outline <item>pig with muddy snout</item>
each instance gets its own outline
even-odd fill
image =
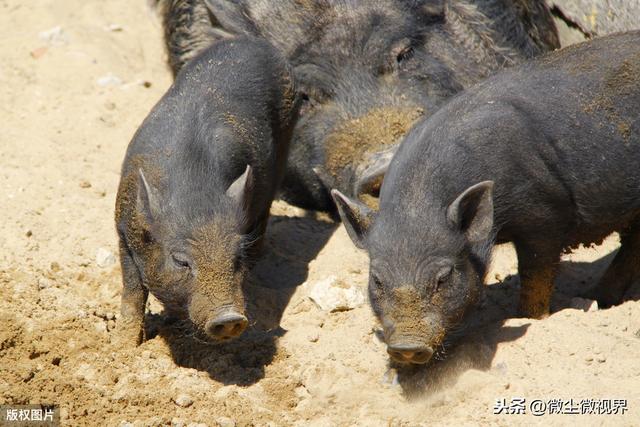
[[[123,291],[119,329],[130,342],[140,343],[143,336],[146,301],[149,291],[162,302],[168,314],[191,322],[198,335],[213,342],[238,337],[247,326],[243,288],[247,273],[265,232],[270,206],[283,176],[292,130],[297,119],[299,102],[290,68],[284,58],[267,42],[249,38],[218,41],[195,58],[180,72],[171,88],[153,109],[136,133],[126,152],[116,204],[116,220],[123,277]]]
[[[416,364],[427,363],[461,328],[480,294],[493,243],[514,242],[521,284],[519,306],[522,316],[538,318],[548,315],[554,280],[562,251],[581,244],[597,243],[615,230],[621,234],[621,248],[592,294],[604,308],[621,302],[632,283],[640,281],[640,32],[630,32],[596,39],[557,51],[520,66],[500,72],[449,101],[431,117],[417,124],[405,139],[393,159],[381,189],[380,210],[376,212],[334,190],[333,195],[349,235],[358,247],[367,249],[370,259],[369,293],[374,312],[381,321],[388,350],[394,361]]]

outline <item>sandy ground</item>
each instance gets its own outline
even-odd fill
[[[152,302],[147,331],[150,339],[138,348],[120,348],[114,341],[121,283],[119,264],[96,258],[97,252],[116,252],[113,209],[120,165],[126,147],[137,126],[170,84],[158,21],[142,1],[0,0],[0,108],[2,127],[0,134],[0,290],[0,403],[59,403],[64,425],[219,425],[529,425],[533,424],[640,425],[640,303],[632,301],[611,309],[587,312],[569,308],[571,297],[597,280],[618,244],[614,236],[598,248],[580,251],[564,260],[553,315],[541,321],[513,318],[518,286],[513,253],[509,247],[498,248],[484,301],[476,317],[479,326],[447,359],[426,372],[389,372],[384,346],[374,332],[375,322],[366,304],[349,311],[325,313],[307,298],[311,285],[331,276],[364,290],[367,272],[366,256],[354,248],[341,226],[277,202],[269,230],[265,254],[252,279],[254,329],[237,342],[222,346],[206,345],[185,336],[163,317],[161,306]],[[517,397],[532,399],[627,399],[626,415],[493,415],[495,399]]]

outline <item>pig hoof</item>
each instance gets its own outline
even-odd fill
[[[121,320],[117,325],[116,333],[117,333],[116,341],[119,345],[128,346],[139,346],[143,342],[144,336],[144,331],[143,327],[139,322],[135,322],[131,321]]]

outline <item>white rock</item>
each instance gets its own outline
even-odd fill
[[[174,400],[175,403],[179,406],[185,408],[191,406],[193,403],[193,399],[189,396],[185,394],[179,394]]]
[[[60,44],[66,42],[66,38],[64,34],[63,30],[61,26],[57,26],[47,30],[43,31],[38,34],[39,38],[45,41],[56,44]]]
[[[96,81],[98,85],[103,87],[110,86],[118,86],[122,84],[124,82],[120,78],[110,73],[97,79],[97,81]]]
[[[216,420],[217,424],[221,427],[235,427],[236,424],[235,421],[227,417],[218,417]]]
[[[101,247],[97,250],[96,255],[96,264],[102,268],[110,266],[116,263],[116,259],[113,253],[106,249]]]
[[[232,394],[234,390],[234,386],[224,386],[215,392],[214,396],[215,396],[216,400],[221,400],[219,401],[225,400]]]
[[[570,306],[571,308],[578,309],[588,312],[597,311],[598,309],[598,305],[597,301],[578,297],[571,298]]]
[[[314,284],[309,294],[309,298],[323,310],[332,312],[350,310],[364,303],[365,299],[364,295],[359,288],[349,285],[339,280],[334,275],[329,277]]]

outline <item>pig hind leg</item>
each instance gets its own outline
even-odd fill
[[[635,281],[640,280],[640,217],[629,227],[620,232],[621,247],[610,265],[596,287],[589,296],[597,300],[599,307],[609,307],[621,303],[627,291]]]
[[[561,252],[560,246],[555,245],[517,241],[515,243],[517,255],[521,287],[519,301],[519,312],[522,316],[532,318],[541,318],[549,315],[550,303],[554,288],[554,281]]]

